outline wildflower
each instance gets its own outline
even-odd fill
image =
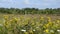
[[[7,19],[8,19],[8,15],[5,15],[4,18]]]
[[[60,30],[56,30],[59,32],[60,32]]]
[[[52,31],[51,29],[50,32],[54,33],[53,29]]]
[[[30,24],[33,25],[35,25],[35,23]]]
[[[57,21],[58,24],[60,21],[58,20]]]
[[[48,33],[49,31],[47,28],[44,32]]]
[[[47,24],[45,24],[45,28],[48,28],[49,27],[49,23]]]
[[[14,18],[15,22],[16,21],[20,20],[18,18]]]
[[[3,26],[1,23],[0,26]]]
[[[22,30],[20,31],[26,32],[26,30]]]
[[[16,17],[15,20],[18,20]]]
[[[35,30],[36,29],[32,30],[35,31]]]

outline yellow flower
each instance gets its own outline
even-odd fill
[[[57,21],[58,24],[60,21],[58,20]]]
[[[49,27],[49,24],[46,24],[46,27]]]
[[[7,21],[8,22],[4,23],[4,26],[8,28],[9,28],[10,23]]]
[[[19,19],[18,18],[14,18],[14,20],[18,21]]]
[[[49,30],[47,29],[43,32],[49,33]]]
[[[7,19],[8,19],[8,15],[4,15],[4,18]]]
[[[16,17],[15,20],[18,20]]]

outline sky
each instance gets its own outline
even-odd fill
[[[60,0],[0,0],[0,7],[9,8],[38,8],[42,9],[47,8],[60,8]]]

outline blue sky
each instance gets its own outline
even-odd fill
[[[11,7],[14,8],[28,8],[26,7],[33,8],[42,8],[40,9],[49,8],[60,8],[60,0],[0,0],[0,7],[11,8]]]

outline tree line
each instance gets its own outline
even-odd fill
[[[44,9],[32,8],[25,8],[21,9],[15,8],[0,8],[0,14],[60,14],[60,8],[53,8],[55,9],[49,8]]]

